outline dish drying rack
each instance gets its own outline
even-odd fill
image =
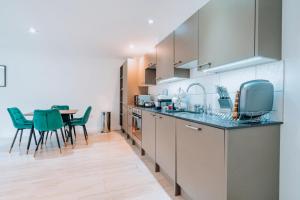
[[[257,112],[249,112],[239,113],[239,117],[238,119],[234,119],[232,113],[230,112],[225,112],[227,113],[216,111],[214,112],[212,112],[212,114],[222,119],[222,120],[235,121],[239,123],[257,123],[270,121],[271,115],[270,117],[270,112],[263,111]]]

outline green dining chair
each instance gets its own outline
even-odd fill
[[[37,143],[37,141],[35,133],[33,126],[33,121],[31,120],[27,120],[24,116],[22,112],[17,108],[15,107],[11,107],[13,108],[7,108],[7,110],[13,123],[13,125],[17,130],[10,148],[9,153],[11,153],[13,147],[16,139],[20,131],[19,147],[20,146],[23,134],[23,130],[27,130],[26,129],[30,130],[29,141],[28,139],[27,150],[27,155],[30,147],[32,137],[33,135],[36,145]]]
[[[68,137],[67,129],[65,129],[65,126],[67,126],[67,122],[70,121],[70,116],[68,115],[62,115],[62,119],[64,124],[63,127],[64,132],[66,137]],[[70,109],[68,105],[54,105],[50,107],[52,108],[50,109],[64,110],[68,110]],[[49,132],[46,132],[45,144],[47,142],[48,138],[48,136]],[[52,137],[52,132],[50,132],[50,137]]]
[[[50,107],[52,108],[50,109],[64,110],[69,110],[69,106],[67,105],[54,105]]]
[[[35,110],[34,113],[33,121],[34,123],[34,128],[40,132],[41,136],[38,142],[34,155],[36,155],[37,150],[38,152],[39,147],[45,136],[45,132],[46,133],[50,131],[54,132],[56,135],[57,143],[60,150],[60,154],[62,152],[61,149],[60,143],[57,130],[61,129],[61,134],[63,138],[64,143],[65,142],[64,135],[61,128],[63,127],[63,123],[62,118],[60,112],[56,109],[51,109],[49,110]]]
[[[86,128],[86,124],[88,121],[92,108],[90,105],[86,110],[83,116],[84,117],[79,118],[75,118],[70,120],[69,125],[74,128],[76,127],[74,126],[82,126],[85,139],[87,144],[88,144],[88,134]]]

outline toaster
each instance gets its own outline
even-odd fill
[[[274,98],[274,88],[273,84],[269,81],[265,80],[254,80],[243,83],[240,87],[239,108],[238,107],[240,118],[241,119],[245,119],[259,117],[272,111]]]

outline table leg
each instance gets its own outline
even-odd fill
[[[73,142],[72,131],[72,126],[69,125],[69,136],[71,141],[72,149],[74,144]]]

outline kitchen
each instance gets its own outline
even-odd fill
[[[298,157],[300,144],[298,115],[300,111],[298,102],[300,86],[298,80],[300,59],[298,18],[299,2],[295,0],[211,0],[163,1],[113,0],[109,2],[92,1],[88,3],[80,0],[72,2],[65,0],[59,2],[47,1],[43,3],[30,0],[25,4],[17,1],[3,1],[0,21],[3,26],[0,39],[0,88],[1,92],[0,105],[1,120],[0,127],[0,170],[4,172],[0,181],[0,199],[167,199],[244,200],[299,200],[300,161]],[[46,118],[47,129],[39,126],[38,113],[47,112],[56,114],[60,124],[49,129],[51,119]],[[22,118],[23,124],[15,123]],[[9,13],[17,13],[15,18]]]
[[[121,84],[120,121],[123,131],[131,141],[132,145],[136,145],[140,150],[141,156],[149,156],[153,163],[155,172],[162,172],[174,186],[174,195],[181,195],[188,199],[279,199],[279,168],[280,126],[283,120],[283,85],[284,65],[281,58],[281,15],[281,1],[228,1],[212,0],[196,12],[165,38],[157,44],[154,51],[138,58],[128,59],[120,69]]]

